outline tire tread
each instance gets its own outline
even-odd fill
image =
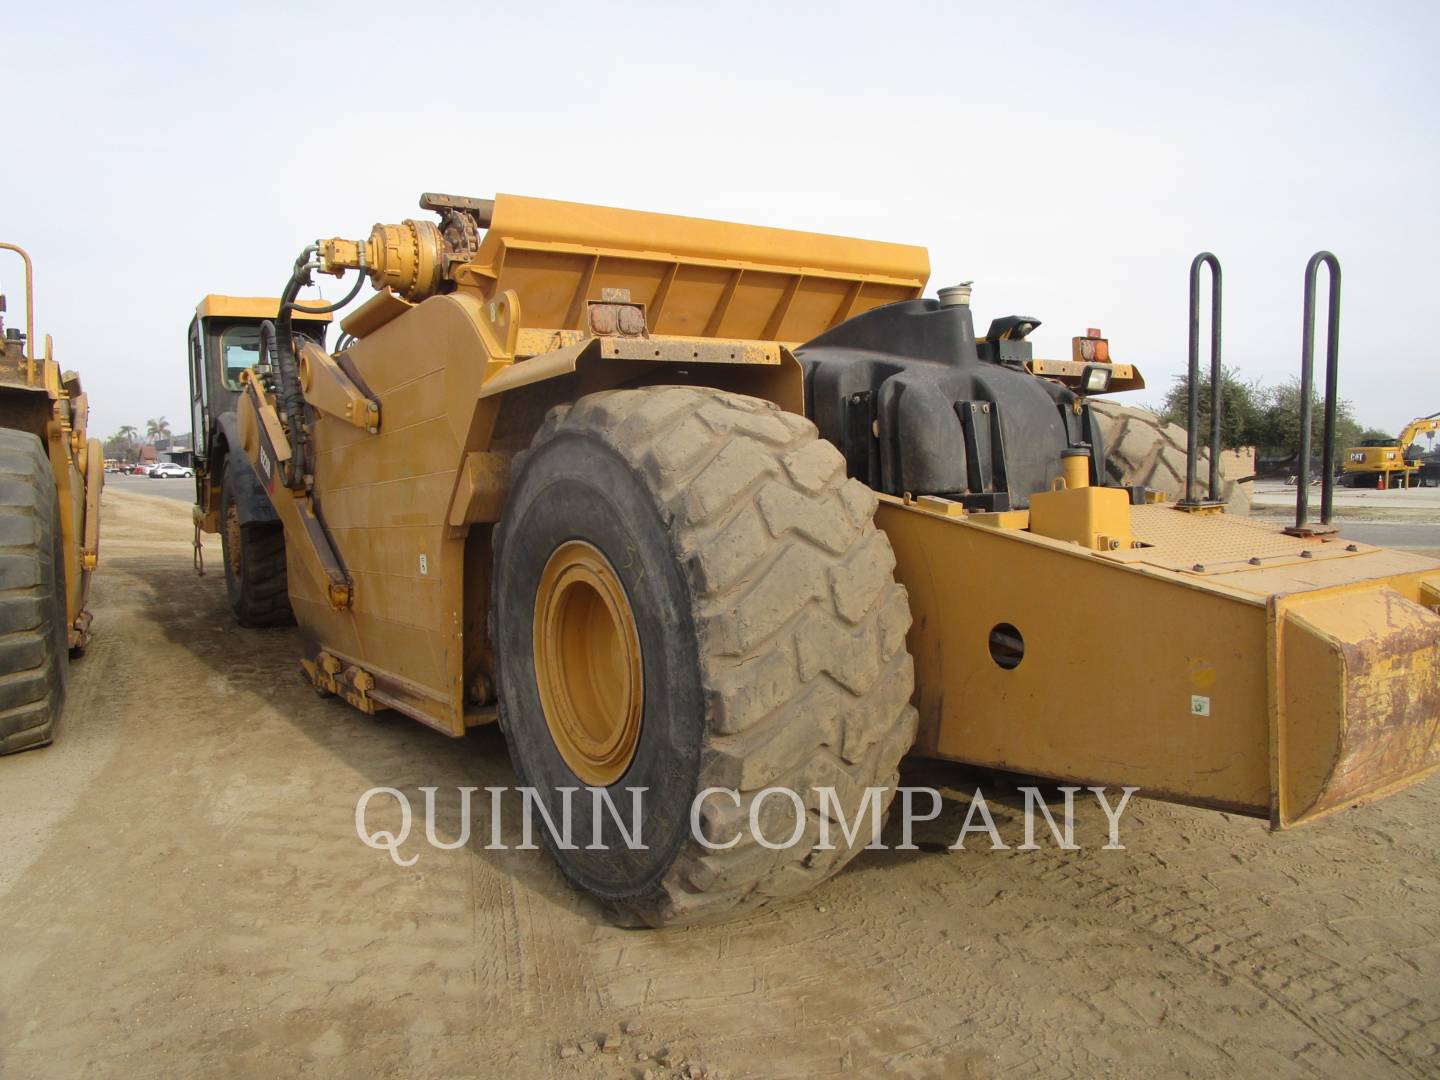
[[[731,850],[713,853],[689,839],[662,882],[660,894],[617,906],[635,921],[652,925],[709,921],[805,891],[838,871],[870,840],[864,835],[851,846],[835,831],[833,851],[817,848],[820,814],[815,787],[832,786],[852,818],[867,788],[882,788],[882,814],[893,797],[900,760],[914,740],[913,663],[902,645],[911,620],[904,588],[893,580],[894,556],[886,536],[874,526],[875,496],[845,473],[842,458],[809,421],[761,400],[709,388],[653,387],[597,393],[551,411],[531,448],[572,431],[597,434],[646,480],[688,578],[700,642],[701,674],[708,705],[699,785],[737,788],[742,806],[708,810],[704,825],[712,839],[728,840],[759,791],[780,783],[801,792],[808,808],[803,840],[793,848],[772,852],[747,835]],[[783,808],[793,828],[789,800],[769,799],[762,810]]]
[[[1099,423],[1106,445],[1107,469],[1112,480],[1125,485],[1142,485],[1164,493],[1171,502],[1179,501],[1184,495],[1187,459],[1185,430],[1177,425],[1165,423],[1157,414],[1141,408],[1092,400],[1088,403]],[[1249,515],[1252,497],[1245,485],[1224,474],[1222,469],[1222,492],[1228,513]],[[1209,452],[1207,447],[1200,447],[1197,475],[1204,490],[1208,493]]]
[[[42,444],[35,434],[0,428],[0,755],[49,744],[64,704],[69,658],[62,544],[53,471]]]

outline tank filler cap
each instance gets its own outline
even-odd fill
[[[967,281],[954,286],[939,289],[937,295],[940,307],[969,306],[972,291],[973,281]]]

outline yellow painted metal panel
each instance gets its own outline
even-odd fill
[[[878,276],[924,282],[929,273],[928,254],[923,247],[672,215],[596,206],[499,193],[495,200],[489,235],[634,252],[662,252],[679,257],[723,261],[740,260],[759,265],[806,268],[840,274]]]
[[[373,435],[339,420],[322,417],[316,424],[313,442],[317,504],[354,585],[354,602],[349,610],[331,610],[320,582],[291,579],[296,614],[307,637],[362,667],[413,716],[453,734],[463,734],[463,663],[459,616],[463,587],[463,541],[449,536],[446,518],[480,388],[489,366],[480,323],[483,305],[477,297],[458,293],[433,298],[380,327],[348,351],[348,357],[382,407],[381,433]]]
[[[500,290],[513,289],[520,298],[524,325],[569,329],[579,327],[585,301],[598,299],[604,289],[628,289],[632,300],[646,306],[650,330],[664,334],[783,341],[805,340],[850,316],[882,304],[920,296],[929,275],[928,253],[920,247],[505,195],[497,196],[491,224],[474,258],[474,266]]]
[[[1131,547],[1129,492],[1119,488],[1093,487],[1087,485],[1035,493],[1030,498],[1029,530],[1039,535],[1070,541],[1098,550],[1115,550]]]
[[[212,294],[204,297],[197,306],[196,313],[201,318],[217,317],[259,319],[275,319],[278,315],[280,299],[271,297],[243,297]],[[314,314],[295,310],[294,319],[329,323],[333,317],[329,314]],[[301,300],[300,302],[322,307],[323,301]]]
[[[1294,598],[1281,608],[1282,673],[1277,816],[1279,825],[1288,825],[1396,788],[1440,767],[1440,615],[1386,586],[1365,590],[1341,590]]]
[[[1120,557],[1020,531],[983,526],[881,497],[879,519],[897,554],[897,577],[908,589],[914,620],[908,643],[915,660],[920,751],[942,757],[1066,780],[1138,785],[1146,795],[1269,817],[1276,828],[1297,824],[1337,807],[1409,784],[1440,765],[1440,615],[1424,603],[1440,590],[1440,563],[1371,547],[1323,559],[1272,553],[1285,563],[1210,574],[1174,569],[1182,554],[1162,544]],[[1267,536],[1251,522],[1221,535],[1203,519],[1174,514],[1176,545],[1192,539],[1210,551],[1232,553],[1235,535]],[[1019,665],[1004,667],[991,656],[991,634],[998,626],[1024,641]],[[1145,535],[1143,508],[1135,508],[1136,535]]]
[[[896,551],[898,579],[907,587],[914,619],[908,643],[915,660],[920,751],[942,757],[1049,777],[1101,783],[1140,785],[1151,795],[1260,815],[1269,812],[1264,607],[1197,589],[1181,579],[1133,570],[1072,544],[928,513],[882,497],[878,519]],[[1000,667],[990,655],[990,631],[1003,623],[1016,627],[1024,641],[1024,658],[1012,671]],[[1205,698],[1206,716],[1194,712],[1196,696]]]

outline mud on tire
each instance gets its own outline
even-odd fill
[[[1172,503],[1184,497],[1186,470],[1186,431],[1179,426],[1165,423],[1158,415],[1147,410],[1092,399],[1088,403],[1101,427],[1107,453],[1107,470],[1112,480],[1127,486],[1140,484],[1165,493]],[[1250,512],[1251,497],[1245,486],[1226,476],[1222,470],[1222,486],[1227,512],[1244,515]],[[1202,447],[1199,452],[1197,475],[1203,493],[1208,493],[1209,451]]]
[[[842,458],[809,421],[760,400],[709,389],[653,387],[595,394],[554,410],[515,467],[509,499],[496,534],[492,632],[498,658],[500,718],[522,784],[535,785],[555,821],[560,821],[560,787],[585,788],[557,751],[539,701],[532,639],[537,582],[549,555],[567,540],[582,538],[603,551],[621,578],[639,629],[645,697],[638,745],[628,771],[608,789],[628,822],[631,787],[644,787],[643,851],[626,851],[612,828],[604,836],[610,851],[586,851],[593,824],[589,797],[573,802],[577,850],[559,850],[544,837],[567,877],[608,904],[619,920],[651,925],[712,920],[803,892],[840,870],[871,838],[865,826],[850,845],[832,823],[829,850],[820,849],[821,787],[833,788],[845,818],[853,823],[869,789],[876,787],[882,815],[894,795],[898,763],[914,738],[913,665],[904,643],[911,616],[888,541],[873,523],[875,495],[845,474]],[[772,785],[797,791],[806,805],[799,843],[780,851],[761,846],[747,826],[755,795]],[[798,822],[789,799],[772,795],[761,802],[761,830],[774,844],[787,839]],[[726,850],[709,851],[690,834],[691,805],[696,793],[714,787],[737,790],[740,801],[715,797],[704,802],[700,832],[714,844],[740,840]]]
[[[260,628],[291,625],[295,621],[288,595],[288,581],[283,526],[277,522],[240,524],[231,469],[251,467],[243,460],[232,460],[227,465],[221,496],[221,542],[228,599],[233,613],[241,627]]]
[[[67,610],[63,546],[58,499],[51,465],[39,439],[34,434],[0,428],[0,755],[51,743],[55,724],[63,708],[69,665]]]

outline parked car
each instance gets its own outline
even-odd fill
[[[193,469],[169,462],[163,462],[150,467],[148,474],[151,479],[170,478],[190,478],[194,476]]]

